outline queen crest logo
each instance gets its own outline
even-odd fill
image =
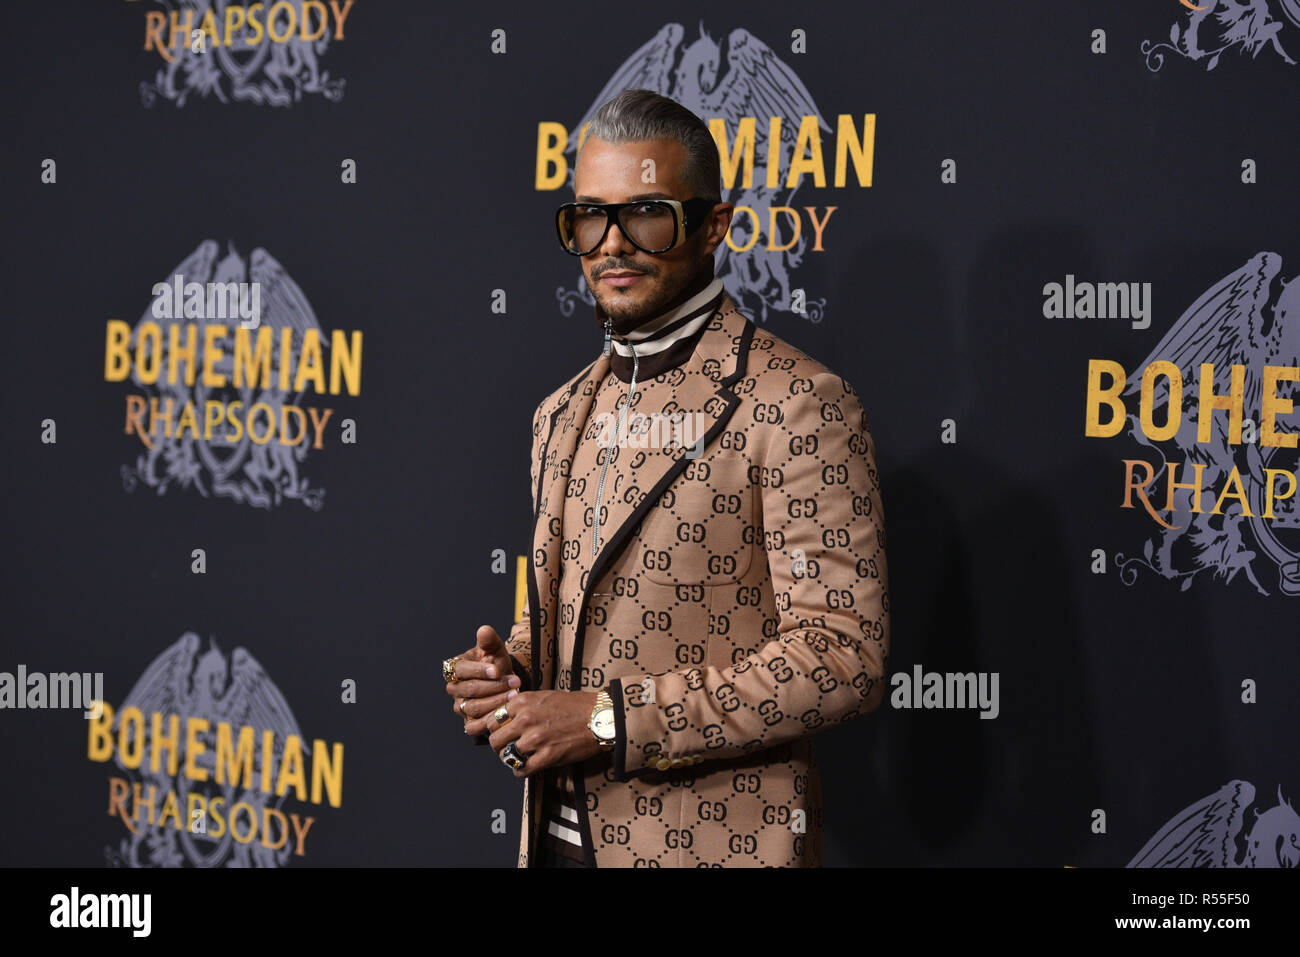
[[[1089,359],[1085,435],[1104,438],[1126,433],[1145,450],[1121,461],[1119,507],[1144,515],[1154,527],[1138,555],[1115,555],[1123,582],[1133,585],[1144,568],[1187,588],[1204,571],[1227,586],[1239,573],[1263,596],[1269,562],[1277,571],[1278,590],[1289,596],[1300,595],[1300,448],[1300,419],[1293,402],[1300,393],[1300,281],[1283,278],[1281,256],[1265,250],[1209,287],[1179,318],[1142,363],[1128,374],[1118,361]]]
[[[1263,811],[1250,807],[1256,796],[1255,788],[1249,781],[1233,780],[1214,793],[1195,802],[1182,810],[1167,822],[1130,861],[1129,868],[1197,867],[1224,868],[1295,868],[1300,865],[1300,817],[1278,787],[1276,805]]]
[[[170,280],[152,285],[154,299],[134,327],[114,318],[106,324],[105,381],[130,381],[140,390],[126,396],[123,431],[143,447],[133,466],[122,466],[122,479],[127,492],[143,484],[162,494],[176,486],[262,508],[298,500],[315,511],[323,507],[325,490],[311,483],[301,469],[311,450],[320,450],[334,434],[345,444],[355,441],[353,420],[335,420],[335,408],[312,397],[360,394],[362,332],[335,330],[328,341],[304,292],[269,252],[257,247],[246,260],[232,248],[222,257],[214,240],[206,240],[171,272]]]
[[[112,763],[120,772],[109,778],[108,811],[129,833],[105,854],[110,865],[132,867],[281,867],[293,857],[304,857],[316,818],[289,801],[342,806],[343,744],[314,740],[308,750],[288,703],[259,663],[243,647],[226,656],[214,641],[206,644],[193,632],[186,633],[148,667],[117,710],[107,704],[89,721],[88,756],[94,762]]]
[[[141,104],[149,108],[162,98],[182,108],[191,94],[225,103],[232,101],[286,107],[313,93],[333,102],[343,97],[344,79],[332,79],[319,62],[331,43],[345,40],[347,21],[356,0],[288,0],[244,5],[220,0],[158,0],[166,8],[145,13],[143,50],[155,52],[164,62],[152,82],[140,83]]]
[[[1140,49],[1145,56],[1148,69],[1155,73],[1163,65],[1166,53],[1176,55],[1194,63],[1202,63],[1207,71],[1215,69],[1222,55],[1233,50],[1244,57],[1248,53],[1253,60],[1261,51],[1268,50],[1293,67],[1296,61],[1283,45],[1284,38],[1294,52],[1300,45],[1300,32],[1292,28],[1285,37],[1284,26],[1300,28],[1300,0],[1205,0],[1194,4],[1188,0],[1180,0],[1186,18],[1171,25],[1168,42],[1143,41]]]

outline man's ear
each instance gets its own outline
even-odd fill
[[[725,239],[735,207],[723,203],[727,208],[723,210],[715,209],[710,215],[710,224],[708,228],[700,230],[700,234],[703,238],[701,244],[706,255],[712,255]],[[725,213],[725,224],[716,243],[710,244],[708,237],[712,233],[713,223],[720,213]]]

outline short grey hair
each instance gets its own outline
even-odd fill
[[[680,174],[693,195],[721,203],[721,171],[719,154],[716,143],[708,127],[700,117],[673,99],[647,89],[627,89],[602,105],[594,115],[587,130],[587,139],[594,137],[612,144],[671,138],[685,146],[688,161]]]

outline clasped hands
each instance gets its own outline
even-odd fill
[[[499,757],[506,746],[513,741],[526,764],[513,772],[516,778],[522,778],[549,767],[565,765],[592,757],[600,753],[600,748],[588,725],[597,699],[596,692],[541,691],[519,692],[520,678],[514,674],[512,661],[502,640],[491,626],[483,625],[476,631],[476,646],[461,655],[455,666],[455,680],[445,684],[454,711],[463,717],[465,733],[471,735],[489,734],[489,743]],[[504,723],[496,721],[495,713],[503,704],[508,712]]]

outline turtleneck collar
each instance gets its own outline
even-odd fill
[[[708,256],[695,276],[673,300],[653,315],[643,318],[636,327],[622,334],[615,330],[611,337],[611,369],[621,381],[630,382],[633,368],[633,348],[637,358],[637,379],[644,381],[678,366],[692,354],[705,327],[720,303],[725,290],[721,279],[714,277],[713,256]],[[603,331],[606,314],[598,302],[595,306],[596,319]]]

